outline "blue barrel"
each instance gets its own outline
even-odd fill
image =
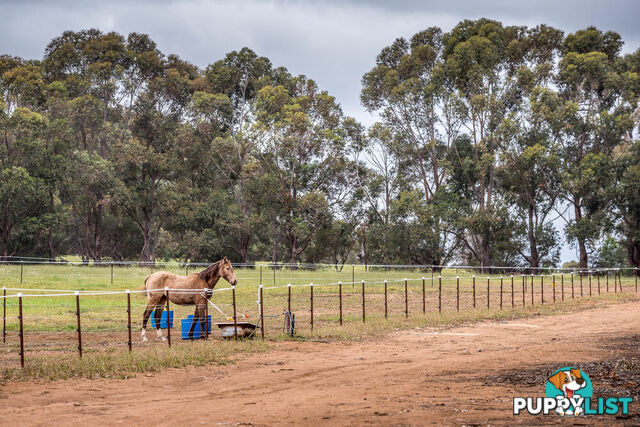
[[[168,311],[164,310],[162,312],[160,324],[160,328],[162,329],[166,329],[167,327],[167,312]],[[150,318],[151,322],[151,326],[152,328],[156,328],[155,316],[155,309],[151,314]],[[173,310],[169,311],[169,318],[171,326],[171,328],[174,328],[173,321]]]
[[[190,315],[185,319],[181,319],[181,337],[184,341],[190,339],[188,335],[190,329],[193,322],[194,315]],[[200,322],[196,322],[193,334],[193,338],[196,339],[205,338],[204,333],[201,334]],[[210,335],[211,333],[211,315],[207,315],[207,328]]]

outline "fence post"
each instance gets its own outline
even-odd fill
[[[601,293],[600,278],[600,274],[597,275],[597,279],[598,295],[602,294]]]
[[[339,316],[340,324],[342,327],[343,323],[343,309],[342,290],[342,282],[340,281],[338,282],[339,288]]]
[[[408,291],[407,278],[404,279],[405,297],[405,318],[408,318],[408,312],[409,314],[408,307]]]
[[[591,275],[589,270],[587,273],[588,274],[589,284],[589,295],[591,298],[592,294],[592,280]],[[583,291],[582,274],[580,277],[580,296],[583,297]]]
[[[23,272],[24,262],[22,259],[20,266],[20,284],[24,283],[23,282]]]
[[[311,283],[310,286],[310,321],[311,331],[313,331],[313,323],[314,325],[313,318],[314,311],[313,302],[313,297],[314,293],[313,288],[313,283]]]
[[[618,269],[617,272],[618,281],[620,288],[621,293],[623,292],[622,285],[620,269]],[[615,276],[614,277],[615,279]]]
[[[571,298],[573,299],[575,298],[574,293],[574,277],[575,273],[573,271],[571,274]]]
[[[564,273],[561,273],[561,300],[564,301]]]
[[[541,305],[544,305],[544,275],[542,271],[541,278]]]
[[[511,280],[511,297],[512,307],[513,309],[515,305],[514,290],[514,276],[512,275],[510,276]]]
[[[438,308],[440,314],[442,311],[442,276],[440,276],[438,277],[439,283],[439,289],[438,304]]]
[[[171,347],[171,324],[170,311],[169,288],[165,286],[165,295],[167,300],[166,302],[167,324],[167,336],[168,346]],[[207,304],[205,300],[205,309]],[[205,313],[205,323],[206,321],[206,315]],[[202,329],[200,333],[203,333]],[[205,336],[206,338],[206,333]]]
[[[556,284],[555,275],[556,274],[552,275],[552,287],[553,299],[553,303],[557,302],[556,301]]]
[[[3,287],[3,297],[4,295],[3,302],[3,343],[7,342],[6,341],[6,287]]]
[[[534,297],[534,274],[531,274],[531,304],[532,306],[535,304]]]
[[[525,277],[523,273],[522,278],[522,304],[524,308],[525,306],[525,300],[526,302],[525,293]]]
[[[209,289],[205,288],[203,290],[205,299],[204,304],[205,305],[204,320],[205,327],[204,328],[204,339],[208,341],[209,330],[208,332],[209,328],[208,317],[209,317],[208,310],[208,290]],[[167,305],[167,311],[168,309],[168,303]],[[169,313],[167,313],[167,316],[169,316]],[[168,295],[167,294],[167,298],[168,300]],[[202,330],[201,333],[203,332]]]
[[[500,280],[500,310],[504,309],[503,308],[503,277],[501,277]]]
[[[24,341],[23,318],[22,295],[22,293],[18,293],[19,317],[18,315],[19,321],[19,326],[20,332],[19,336],[20,340],[20,351],[21,367],[24,368]]]
[[[425,281],[425,277],[422,277],[422,302],[423,314],[426,314],[426,300]]]
[[[232,289],[232,296],[233,312],[234,332],[234,339],[237,340],[238,336],[237,319],[237,315],[236,296],[235,285],[231,287]]]
[[[460,307],[459,308],[460,295],[460,279],[458,275],[456,278],[456,308],[459,313]]]
[[[365,281],[363,280],[361,281],[362,287],[362,318],[364,324],[366,316],[365,299]]]
[[[487,309],[490,309],[490,279],[491,278],[487,277]]]
[[[609,293],[609,270],[606,270],[606,292]]]
[[[473,275],[472,278],[473,297],[473,308],[476,308],[476,290],[475,275]]]
[[[131,297],[130,290],[126,290],[127,300],[127,317],[128,343],[128,347],[130,353],[132,350],[132,336],[131,315]]]
[[[82,358],[82,346],[81,325],[80,309],[79,298],[79,292],[77,291],[75,292],[76,306],[77,325],[78,347],[79,357]]]
[[[634,269],[635,277],[635,291],[637,294],[638,290],[638,272],[639,274],[638,268],[636,268]]]
[[[264,326],[264,314],[263,293],[263,286],[264,285],[260,284],[259,293],[260,291],[260,311],[261,331],[261,338],[264,339],[264,333],[265,335]]]
[[[386,279],[384,282],[384,303],[385,315],[385,319],[388,319],[388,283]]]

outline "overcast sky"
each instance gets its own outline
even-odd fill
[[[369,125],[373,119],[359,106],[360,77],[372,67],[379,51],[400,36],[408,37],[429,26],[437,26],[447,31],[462,19],[493,18],[508,24],[533,26],[543,23],[571,32],[590,25],[620,33],[625,43],[623,52],[632,52],[640,47],[640,1],[628,0],[591,1],[559,0],[529,1],[475,0],[401,1],[330,0],[322,2],[283,0],[224,1],[170,0],[143,1],[127,0],[92,1],[0,0],[0,54],[9,54],[29,58],[41,58],[48,42],[66,30],[79,30],[94,27],[106,32],[115,31],[124,34],[140,32],[149,34],[165,54],[174,53],[202,68],[223,57],[225,53],[247,46],[260,55],[270,58],[274,65],[287,67],[291,73],[307,75],[337,98],[346,113]],[[564,247],[562,260],[576,257]]]

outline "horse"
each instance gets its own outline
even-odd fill
[[[186,276],[179,275],[165,271],[159,271],[147,276],[144,283],[144,288],[147,292],[148,303],[143,315],[141,335],[142,342],[147,342],[146,333],[146,326],[151,313],[155,308],[155,318],[157,337],[165,341],[160,328],[161,317],[167,298],[166,288],[170,289],[169,296],[170,302],[180,305],[196,305],[194,318],[189,331],[189,336],[192,340],[197,318],[201,323],[201,331],[205,331],[205,307],[212,295],[212,291],[221,277],[235,287],[238,281],[230,261],[226,257],[210,265],[202,271]]]

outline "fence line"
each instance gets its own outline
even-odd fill
[[[234,337],[238,338],[237,311],[235,293],[235,286],[229,287],[209,290],[168,288],[148,290],[103,291],[14,288],[4,287],[1,297],[3,301],[3,342],[6,342],[6,308],[8,300],[17,299],[20,343],[20,363],[24,368],[24,346],[25,334],[24,330],[23,299],[28,297],[32,298],[43,297],[75,297],[75,315],[77,322],[77,348],[79,357],[83,357],[83,342],[81,298],[99,296],[127,295],[127,305],[120,304],[105,306],[109,308],[126,307],[128,340],[127,345],[132,352],[131,299],[131,293],[164,293],[168,296],[173,293],[202,294],[209,300],[214,293],[231,291],[233,298]],[[504,276],[496,277],[486,276],[446,277],[440,276],[430,278],[432,283],[437,279],[437,310],[440,315],[443,311],[443,281],[455,281],[455,311],[460,312],[461,279],[472,279],[473,308],[476,308],[477,298],[483,299],[484,288],[477,285],[477,279],[487,280],[486,286],[487,310],[491,310],[491,292],[499,292],[499,310],[503,310]],[[310,329],[314,330],[314,288],[321,287],[337,286],[339,290],[337,303],[340,311],[339,324],[343,325],[343,301],[342,284],[354,284],[359,282],[338,282],[332,283],[320,283],[290,284],[266,287],[261,284],[258,289],[258,310],[260,334],[263,339],[266,333],[265,318],[278,317],[282,314],[271,316],[265,314],[265,298],[267,290],[287,289],[288,309],[291,310],[291,289],[309,287],[310,317]],[[531,306],[536,304],[536,289],[539,285],[539,305],[556,301],[556,287],[561,286],[561,301],[565,301],[564,282],[565,273],[559,275],[531,274],[522,275],[522,306],[526,305],[526,288],[531,287]],[[361,320],[366,323],[367,317],[366,293],[368,289],[371,296],[370,285],[384,284],[384,317],[388,319],[388,283],[404,284],[399,293],[404,300],[404,318],[409,319],[409,282],[422,283],[422,300],[423,314],[426,314],[426,300],[425,283],[428,278],[419,277],[390,280],[374,280],[370,281],[360,280],[362,301],[361,308]],[[597,276],[598,294],[610,292],[609,274],[613,273],[613,292],[624,292],[620,269],[601,270],[588,270],[589,286],[589,296],[593,295],[591,281],[593,275]],[[519,291],[515,288],[514,275],[510,275],[511,283],[511,308],[516,307],[515,294]],[[169,300],[166,305],[168,329],[168,345],[171,346],[171,322],[169,314]],[[545,300],[545,286],[552,286],[553,298]],[[575,299],[574,286],[575,273],[571,273],[571,298]],[[599,273],[607,273],[606,286],[601,286]],[[582,274],[580,274],[580,297],[584,296],[582,285]],[[44,292],[43,294],[25,294],[21,291]],[[7,290],[20,292],[14,295],[6,295]],[[208,321],[204,320],[207,328],[203,335],[208,336]],[[83,303],[82,307],[92,307],[97,305]],[[551,277],[551,283],[545,282],[544,277]],[[627,290],[634,289],[627,281]],[[638,278],[636,274],[635,287],[636,294]],[[334,294],[324,295],[335,299]],[[204,319],[208,319],[208,309]],[[144,307],[143,303],[137,307]],[[352,296],[359,295],[355,292]]]

